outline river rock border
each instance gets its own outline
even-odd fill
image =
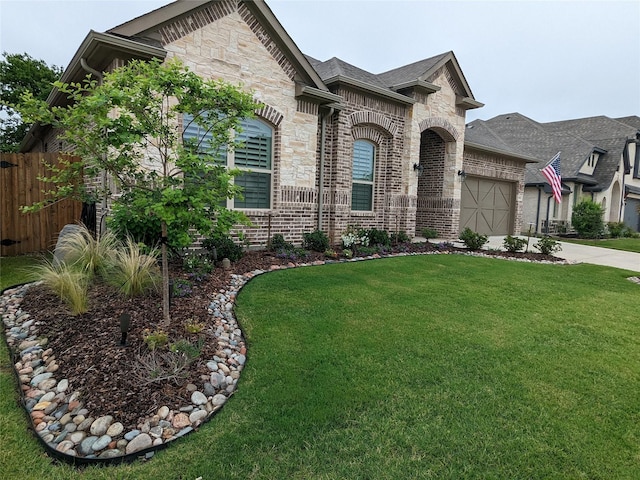
[[[23,405],[31,421],[32,428],[51,455],[73,463],[89,463],[130,461],[140,457],[151,458],[156,450],[195,430],[219,411],[234,392],[246,359],[246,344],[233,312],[236,296],[244,285],[254,277],[270,271],[306,266],[367,260],[383,258],[377,255],[350,259],[318,261],[311,263],[281,265],[274,265],[268,270],[257,270],[241,275],[232,275],[230,285],[219,291],[208,307],[222,353],[206,362],[211,374],[200,388],[192,384],[187,387],[192,394],[177,411],[164,406],[159,407],[156,413],[143,421],[133,430],[125,431],[122,423],[110,415],[95,418],[84,406],[81,392],[71,390],[68,379],[55,377],[58,366],[55,354],[47,345],[47,339],[38,336],[38,326],[43,323],[36,316],[21,310],[20,305],[31,284],[22,285],[4,290],[0,299],[0,311],[5,328],[5,337],[20,385]],[[447,252],[389,254],[383,257],[442,254]],[[479,252],[470,252],[466,255],[487,256]],[[542,262],[565,265],[568,262]],[[511,260],[532,261],[506,257]]]

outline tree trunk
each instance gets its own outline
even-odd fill
[[[167,224],[163,221],[161,225],[161,237],[162,235],[161,246],[162,272],[162,292],[163,314],[163,319],[162,324],[164,328],[168,328],[171,321],[169,299],[170,292],[169,291],[169,269],[168,264],[167,241]]]

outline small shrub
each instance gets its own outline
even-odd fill
[[[88,311],[87,302],[88,304],[87,292],[90,276],[86,270],[73,267],[65,263],[55,264],[49,261],[46,261],[34,269],[34,276],[39,279],[63,301],[68,305],[73,315],[79,315]]]
[[[324,253],[325,257],[334,259],[338,258],[338,254],[335,250],[331,249],[327,249]]]
[[[185,331],[190,334],[196,334],[202,332],[206,326],[202,323],[193,321],[194,320],[190,320],[185,323]]]
[[[374,246],[380,246],[387,247],[391,245],[390,237],[386,230],[379,230],[375,228],[373,228],[364,231],[369,240],[369,245]]]
[[[309,259],[309,252],[302,248],[293,247],[293,248],[285,250],[285,249],[279,251],[276,256],[279,258],[295,263],[303,262]]]
[[[182,353],[192,362],[200,357],[203,343],[202,339],[198,340],[197,344],[194,344],[189,341],[185,339],[181,339],[176,342],[169,345],[169,351],[173,353]]]
[[[465,245],[468,249],[473,250],[480,250],[488,241],[488,236],[484,235],[474,232],[468,227],[460,234],[459,238]]]
[[[286,241],[282,234],[276,234],[272,236],[269,242],[269,250],[275,252],[286,250],[290,250],[294,249],[294,245],[291,243]]]
[[[369,238],[366,230],[362,229],[357,229],[353,226],[348,226],[346,231],[341,235],[342,247],[344,249],[350,249],[356,251],[362,246],[366,247],[369,246]]]
[[[244,254],[243,246],[236,244],[229,236],[218,234],[215,235],[202,241],[202,247],[209,251],[212,258],[219,260],[226,258],[233,262],[238,261]]]
[[[421,231],[422,236],[427,239],[436,238],[438,237],[438,233],[435,229],[429,228],[423,228]]]
[[[146,328],[143,332],[143,342],[147,345],[148,349],[152,351],[159,347],[162,347],[167,344],[169,339],[167,333],[160,329],[152,331]]]
[[[208,253],[207,255],[200,253],[190,252],[184,256],[183,261],[183,267],[187,272],[192,273],[198,274],[202,276],[205,276],[209,274],[213,271],[213,264]]]
[[[325,233],[319,230],[315,230],[315,231],[311,233],[307,233],[303,234],[303,248],[310,250],[317,252],[323,252],[328,249],[330,244],[329,239]]]
[[[179,385],[188,378],[188,369],[192,361],[185,353],[168,351],[160,352],[153,350],[137,356],[133,368],[133,374],[136,379],[142,385],[146,385],[154,383],[165,383],[169,381]]]
[[[367,246],[362,246],[358,248],[358,255],[365,256],[369,256],[378,253],[378,249],[377,247]]]
[[[157,263],[157,259],[159,252],[155,249],[151,250],[148,254],[143,253],[137,243],[129,236],[124,247],[116,251],[113,261],[108,270],[107,282],[116,287],[128,298],[130,298],[141,295],[159,286],[161,277],[160,271]]]
[[[353,256],[353,251],[350,249],[343,249],[342,253],[345,257],[346,258],[352,258]]]
[[[410,242],[410,239],[408,235],[403,231],[398,231],[400,232],[395,232],[391,233],[390,238],[390,240],[392,245],[396,245]]]
[[[612,238],[618,238],[624,236],[625,230],[629,228],[622,222],[607,222],[607,226],[609,233]]]
[[[527,240],[518,237],[514,237],[508,234],[503,241],[503,246],[507,252],[518,252],[523,251],[527,244]]]
[[[561,250],[562,248],[559,242],[555,241],[555,240],[548,236],[544,236],[533,246],[537,249],[543,254],[547,255],[551,255]]]
[[[173,288],[172,293],[173,297],[178,298],[182,298],[191,296],[192,292],[192,285],[190,281],[182,279],[178,279],[173,282]]]
[[[450,249],[454,247],[454,246],[452,243],[444,241],[445,242],[439,242],[437,245],[438,250],[443,251],[449,250]]]
[[[604,236],[604,230],[603,209],[601,205],[590,200],[584,200],[574,207],[572,215],[572,225],[580,237],[585,238],[597,238]]]

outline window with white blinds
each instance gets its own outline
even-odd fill
[[[218,155],[221,159],[221,163],[225,163],[230,168],[237,168],[246,172],[233,178],[236,184],[242,187],[244,197],[228,200],[227,208],[266,209],[271,208],[272,156],[273,129],[260,119],[243,119],[241,123],[241,129],[235,136],[237,147],[229,151],[222,149]],[[211,134],[206,132],[198,125],[191,121],[193,117],[184,114],[184,122],[185,128],[183,134],[184,141],[191,143],[200,153],[215,153],[207,151],[207,137]]]
[[[363,140],[357,140],[354,142],[353,153],[352,188],[352,210],[369,211],[373,210],[373,195],[374,173],[375,145],[369,141]]]

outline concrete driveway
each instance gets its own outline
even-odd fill
[[[565,242],[560,242],[562,250],[554,255],[563,258],[572,263],[587,263],[624,269],[636,272],[640,272],[640,253],[635,253]],[[502,249],[504,236],[491,236],[488,243],[484,248],[493,248]],[[531,238],[530,245],[530,250],[535,252],[539,251],[533,247],[537,242],[537,238]]]

